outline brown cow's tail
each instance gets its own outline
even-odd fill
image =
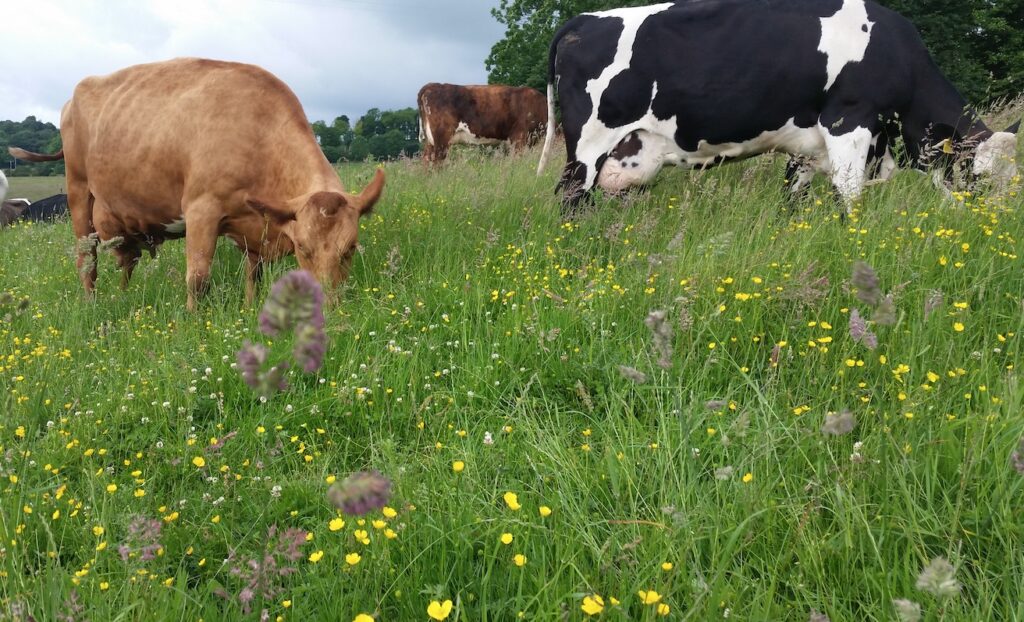
[[[15,158],[32,162],[43,162],[63,160],[64,156],[62,149],[54,154],[41,154],[27,151],[23,149],[15,147],[8,147],[9,154]]]
[[[537,170],[537,176],[541,175],[545,167],[550,154],[551,146],[555,132],[555,108],[554,97],[555,97],[553,84],[549,81],[547,88],[547,124],[545,138],[541,156]]]

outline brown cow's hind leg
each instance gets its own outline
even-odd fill
[[[126,242],[120,247],[114,250],[118,263],[122,270],[121,287],[122,290],[127,289],[131,276],[141,257],[141,248],[137,245]]]
[[[198,299],[206,293],[209,284],[210,272],[220,226],[220,211],[213,201],[197,201],[185,208],[186,232],[186,262],[187,310],[196,311]]]
[[[78,273],[87,297],[93,296],[97,276],[96,263],[97,254],[96,249],[95,229],[93,225],[93,209],[94,199],[85,180],[74,179],[69,171],[67,182],[68,201],[74,235],[76,239],[76,265]]]

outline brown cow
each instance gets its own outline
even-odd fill
[[[519,150],[536,142],[543,132],[547,122],[547,106],[545,96],[533,88],[495,85],[475,86],[430,83],[421,88],[418,95],[420,122],[420,140],[424,143],[423,158],[425,162],[438,162],[445,159],[451,144],[491,145],[509,142],[514,150]]]
[[[130,67],[106,76],[85,78],[62,110],[61,131],[64,151],[49,156],[11,148],[12,156],[32,161],[66,159],[67,192],[74,233],[80,240],[95,232],[101,241],[124,238],[115,249],[125,285],[143,249],[152,249],[167,239],[185,237],[189,310],[207,288],[217,237],[228,236],[248,257],[247,299],[251,302],[262,263],[295,251],[300,266],[316,275],[325,286],[336,286],[347,277],[356,243],[359,217],[370,211],[382,192],[385,178],[381,169],[360,195],[347,193],[316,141],[298,99],[283,82],[258,66],[202,59],[186,58]],[[85,291],[91,295],[95,284],[95,244],[79,244],[78,266]]]

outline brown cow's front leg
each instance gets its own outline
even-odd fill
[[[186,265],[187,309],[191,311],[197,310],[197,302],[206,292],[209,286],[210,272],[220,226],[220,210],[214,201],[194,202],[185,210],[186,232]]]
[[[247,306],[251,306],[255,298],[256,290],[261,279],[263,263],[259,255],[255,253],[247,253],[247,274],[245,298]]]

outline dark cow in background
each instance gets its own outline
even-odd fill
[[[18,220],[23,220],[33,222],[50,222],[64,218],[68,216],[67,194],[58,194],[35,202],[34,203],[25,198],[9,199],[0,203],[0,227],[5,227]]]
[[[8,226],[20,218],[25,210],[29,207],[30,203],[29,199],[19,198],[18,199],[4,200],[0,205],[0,228]]]
[[[954,153],[973,159],[972,172],[1005,179],[1014,175],[1015,134],[987,129],[936,66],[912,24],[896,13],[867,0],[700,0],[621,9],[578,15],[557,32],[549,50],[548,133],[538,172],[544,168],[553,135],[553,107],[557,88],[568,157],[559,185],[570,207],[596,185],[613,192],[651,179],[665,163],[699,168],[777,150],[806,158],[811,171],[826,172],[848,206],[864,188],[868,156],[873,144],[896,120],[911,162],[947,168]]]
[[[49,222],[62,219],[67,217],[69,213],[68,208],[67,194],[57,194],[37,201],[30,204],[21,214],[21,219],[34,222]]]
[[[492,145],[508,142],[515,151],[535,143],[543,132],[547,119],[547,107],[544,95],[532,88],[495,85],[481,86],[463,86],[450,84],[430,83],[421,88],[417,97],[420,120],[420,139],[423,143],[423,159],[427,162],[444,161],[452,144]]]

